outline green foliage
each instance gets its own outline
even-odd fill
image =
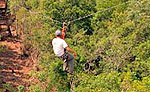
[[[116,72],[111,71],[113,72],[109,73],[103,73],[97,76],[90,76],[86,74],[82,74],[78,76],[80,76],[78,80],[79,80],[79,83],[77,87],[74,91],[77,92],[87,92],[85,91],[90,92],[120,92],[119,87],[120,89],[118,82],[117,84],[118,80],[118,73]]]
[[[18,92],[24,92],[25,88],[24,86],[20,85],[18,87]]]
[[[149,17],[150,11],[147,7],[150,7],[150,3],[146,0],[138,0],[138,2],[131,0],[131,2],[125,4],[104,12],[100,11],[116,5],[124,3],[129,0],[31,0],[25,0],[26,7],[21,4],[23,0],[20,1],[12,0],[10,2],[10,6],[12,13],[15,11],[17,18],[17,29],[18,33],[23,39],[25,44],[30,44],[40,52],[40,57],[38,61],[39,67],[43,70],[36,72],[33,75],[37,77],[42,83],[45,83],[45,89],[42,89],[38,86],[31,86],[32,92],[49,92],[54,89],[59,92],[69,92],[70,87],[69,83],[73,77],[75,84],[75,88],[73,88],[73,92],[148,92],[150,83],[150,67],[149,69],[150,61],[150,31],[150,21]],[[74,49],[78,54],[78,58],[76,58],[75,72],[75,76],[68,75],[62,71],[62,67],[63,61],[60,60],[54,55],[52,47],[51,42],[54,37],[55,30],[61,29],[62,25],[55,21],[52,21],[52,18],[61,22],[66,22],[94,13],[93,17],[89,17],[75,22],[70,24],[66,31],[66,41],[70,47]],[[92,60],[97,58],[100,55],[103,59],[99,61],[99,68],[96,66],[94,71],[89,70],[85,71],[84,66],[87,60]],[[16,10],[16,3],[19,6]]]
[[[42,91],[38,85],[31,85],[30,88],[30,92],[42,92]]]
[[[26,3],[27,7],[36,8],[38,8],[39,4],[40,1],[38,0],[34,0],[30,1],[32,0],[28,0],[24,3]]]
[[[8,83],[4,84],[3,83],[3,88],[6,89],[11,92],[17,92],[17,89],[13,88],[13,85],[12,85]]]

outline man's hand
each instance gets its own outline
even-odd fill
[[[77,57],[77,53],[67,46],[66,49],[67,51],[73,53],[73,56],[76,57]]]
[[[63,27],[65,27],[66,23],[64,21],[63,23]]]
[[[74,57],[77,57],[77,53],[75,51],[73,54]]]

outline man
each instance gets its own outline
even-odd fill
[[[56,38],[53,39],[52,43],[54,52],[56,56],[60,58],[60,59],[64,61],[63,68],[63,70],[70,73],[71,74],[73,74],[74,66],[74,58],[75,57],[78,56],[77,55],[75,51],[74,51],[70,48],[69,47],[65,41],[65,23],[63,23],[63,27],[62,32],[59,30],[56,31]],[[66,52],[67,51],[73,53],[74,56],[73,58],[73,56],[72,55]],[[69,65],[69,69],[68,67]]]

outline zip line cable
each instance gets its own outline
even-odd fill
[[[97,12],[96,13],[90,14],[86,16],[75,19],[67,22],[68,25],[71,23],[84,19],[95,15]],[[133,1],[127,1],[127,2],[119,4],[115,6],[109,7],[111,8],[107,8],[105,9],[100,11],[99,13],[102,12],[110,10],[115,8],[129,3]],[[64,24],[62,22],[58,21],[59,20],[52,19],[52,20],[61,24]],[[135,2],[139,4],[141,2],[136,1]]]
[[[115,6],[112,6],[112,7],[99,11],[102,12],[107,11],[117,7],[120,6],[124,5],[130,2],[133,2],[131,1],[127,1],[127,2],[120,4],[119,4]],[[68,23],[71,22],[70,23],[80,20],[90,17],[97,13],[97,12],[83,17],[81,17],[79,18],[68,22]]]
[[[50,18],[52,21],[57,22],[60,24],[64,24],[63,23],[59,21],[54,19],[55,18]],[[34,12],[28,11],[32,14],[33,14],[42,13],[40,12]],[[42,15],[42,17],[47,17],[44,15]]]
[[[90,14],[86,16],[80,17],[78,18],[67,22],[66,24],[69,25],[69,24],[83,19],[88,18],[95,15],[97,12],[96,13]],[[115,6],[109,7],[111,8],[107,8],[105,9],[100,11],[99,13],[107,11],[118,7],[129,3],[134,1],[128,1],[127,2],[119,4]],[[50,18],[51,20],[57,23],[62,24],[64,23],[53,18]],[[29,11],[29,12],[34,14],[35,13],[42,13],[40,12],[33,12]],[[137,3],[141,6],[141,3],[139,1],[135,1]],[[44,14],[43,17],[46,17]]]

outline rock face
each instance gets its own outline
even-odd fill
[[[31,59],[30,57],[29,59],[29,54],[27,58],[22,58],[21,53],[22,53],[22,49],[20,49],[24,46],[21,39],[18,37],[14,36],[13,30],[11,33],[11,28],[13,21],[14,23],[15,17],[16,16],[11,16],[9,12],[8,10],[7,12],[7,5],[6,0],[0,0],[0,34],[2,38],[1,39],[0,43],[2,46],[0,47],[7,50],[5,50],[0,52],[0,91],[4,89],[5,89],[5,91],[2,91],[3,92],[10,92],[9,89],[2,88],[4,87],[2,85],[6,84],[10,84],[15,88],[16,88],[20,85],[24,86],[25,87],[29,87],[31,83],[32,80],[28,73],[29,73],[30,70],[32,70],[32,68],[34,65]],[[14,91],[12,92],[17,92],[15,91]],[[3,35],[6,34],[8,35]],[[16,31],[15,29],[14,31]]]
[[[0,32],[2,37],[5,36],[6,32],[9,36],[12,36],[11,29],[10,31],[10,27],[9,18],[11,20],[9,17],[11,16],[9,11],[7,11],[7,0],[0,0]]]

